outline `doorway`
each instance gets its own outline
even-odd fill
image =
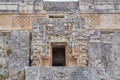
[[[52,66],[65,66],[66,64],[66,59],[65,50],[65,46],[56,46],[52,47]]]

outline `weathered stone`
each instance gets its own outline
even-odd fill
[[[79,79],[86,80],[99,80],[99,79],[96,75],[96,70],[92,68],[86,67],[87,68],[72,67],[33,67],[31,68],[26,68],[26,80],[35,80],[39,79],[48,80],[81,80]]]
[[[51,2],[40,0],[0,0],[0,58],[0,80],[24,80],[26,76],[26,79],[27,80],[84,80],[120,80],[120,22],[120,0],[81,0],[74,2]],[[52,55],[55,53],[53,48],[57,47],[64,47],[65,58],[64,62],[65,66],[64,67],[52,67],[54,62],[51,60],[55,60]],[[55,57],[55,59],[59,59],[60,55]],[[58,50],[59,54],[62,51]],[[57,66],[60,64],[57,62]],[[31,30],[31,32],[26,30]],[[26,71],[26,75],[25,74]]]

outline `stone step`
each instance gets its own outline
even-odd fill
[[[83,67],[43,67],[45,68],[41,67],[27,67],[26,70],[26,80],[100,80],[97,78],[96,71],[96,70],[92,68],[86,67],[81,68]]]

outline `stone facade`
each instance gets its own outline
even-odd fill
[[[120,0],[81,0],[73,2],[50,2],[39,0],[0,0],[0,80],[120,80],[120,68],[119,70],[120,64],[120,25]],[[64,45],[65,49],[65,59],[66,65],[61,67],[52,67],[52,56],[53,52],[52,51],[53,45]]]

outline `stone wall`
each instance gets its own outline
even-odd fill
[[[54,42],[67,42],[68,46],[72,45],[75,47],[70,47],[67,52],[69,55],[69,65],[66,66],[84,66],[81,64],[86,64],[86,60],[88,60],[87,65],[85,65],[95,69],[97,72],[97,76],[99,79],[110,80],[118,80],[120,79],[119,74],[120,76],[119,68],[120,64],[119,62],[120,58],[119,60],[120,53],[119,55],[120,41],[119,43],[120,37],[119,38],[120,34],[119,28],[117,31],[117,28],[112,29],[112,27],[110,28],[107,27],[111,25],[106,26],[106,29],[99,29],[97,26],[101,24],[102,20],[101,20],[97,23],[95,19],[101,19],[105,17],[100,18],[96,17],[96,18],[91,17],[90,20],[88,18],[84,16],[80,15],[80,18],[75,18],[75,16],[67,19],[50,19],[42,18],[36,19],[35,23],[34,21],[32,32],[33,32],[32,36],[32,44],[33,56],[32,54],[33,60],[33,66],[47,66],[52,66],[48,63],[50,63],[50,52],[49,43]],[[76,58],[76,55],[79,56],[75,61],[71,58]],[[41,61],[41,59],[44,59],[44,57],[46,61],[45,61],[44,65],[43,64],[44,61]],[[91,25],[94,27],[89,28],[87,27]],[[69,26],[71,21],[73,25]],[[71,40],[68,39],[72,38],[72,40]],[[78,44],[82,44],[82,46],[80,45]],[[106,25],[108,24],[103,23]],[[70,40],[71,42],[71,44],[70,45]],[[112,24],[112,22],[109,23]],[[69,51],[72,50],[72,52]],[[94,17],[96,16],[95,14]],[[108,19],[111,20],[113,19]],[[92,21],[90,22],[91,19]],[[65,28],[68,27],[70,28]],[[74,41],[74,44],[72,44],[73,43]],[[61,36],[62,34],[62,38]]]
[[[26,79],[27,80],[38,80],[36,79],[50,80],[54,79],[56,80],[60,79],[65,80],[81,80],[79,79],[86,80],[120,80],[120,41],[120,0],[79,0],[79,2],[44,2],[41,0],[23,0],[25,1],[19,0],[0,0],[0,80],[24,80],[26,76]],[[66,67],[45,67],[48,66],[52,66],[50,61],[51,56],[50,52],[51,44],[56,42],[67,42],[67,51],[68,61]],[[33,67],[34,66],[46,66],[44,67]],[[28,30],[32,30],[32,35]],[[63,18],[58,18],[62,15]],[[67,67],[71,65],[73,67]],[[27,66],[26,70],[25,72],[25,68]],[[32,64],[32,67],[28,67],[31,66]],[[29,49],[32,48],[32,50]]]
[[[38,80],[36,79],[45,80],[101,80],[97,77],[96,73],[96,70],[92,68],[86,67],[87,68],[72,67],[33,67],[29,68],[26,68],[26,80]]]
[[[75,32],[76,35],[73,37],[77,37],[75,39],[79,38],[79,42],[84,43],[83,39],[84,40],[88,43],[84,46],[79,46],[79,50],[83,49],[80,53],[84,52],[87,54],[87,58],[86,58],[79,56],[80,58],[76,61],[76,59],[72,59],[69,63],[70,66],[74,66],[78,65],[83,63],[82,62],[86,63],[86,59],[88,61],[87,63],[89,67],[91,67],[95,69],[97,73],[97,77],[101,79],[110,80],[118,80],[120,79],[119,75],[120,75],[119,69],[120,65],[119,60],[119,55],[120,41],[119,43],[120,37],[120,29],[119,25],[120,18],[119,14],[75,14],[77,15],[71,14],[59,14],[65,16],[65,18],[61,19],[55,19],[49,18],[49,14],[43,14],[43,13],[39,15],[38,14],[32,15],[33,14],[29,15],[24,14],[20,15],[1,15],[0,25],[2,26],[1,31],[3,30],[3,32],[1,32],[0,39],[0,47],[1,45],[0,52],[0,63],[2,67],[1,67],[0,71],[0,76],[2,76],[2,79],[8,78],[8,76],[12,77],[8,79],[15,79],[19,77],[20,80],[21,80],[21,76],[25,75],[24,74],[24,69],[27,65],[28,67],[29,60],[28,56],[31,56],[32,61],[33,59],[33,63],[37,64],[37,66],[42,66],[42,65],[46,66],[50,66],[48,57],[49,57],[48,53],[46,52],[48,56],[44,55],[44,53],[42,53],[42,58],[39,54],[40,49],[43,50],[39,46],[41,42],[43,49],[45,52],[44,42],[46,43],[46,39],[49,43],[49,40],[47,40],[48,36],[52,35],[50,41],[66,41],[66,37],[60,37],[60,35],[64,35],[70,37],[67,35],[72,34]],[[33,52],[37,51],[36,50],[35,48],[37,44],[38,46],[38,53],[36,54],[29,55],[29,36],[29,31],[15,31],[5,32],[5,30],[16,29],[26,29],[29,27],[27,26],[32,27],[33,25],[32,34],[32,44]],[[75,31],[71,32],[72,28],[71,27],[75,25],[78,31]],[[12,53],[8,58],[7,50],[10,51],[11,48],[12,49]],[[57,26],[54,29],[58,32],[52,32],[53,26]],[[43,31],[47,30],[46,34],[41,34],[42,29]],[[74,22],[75,24],[71,26],[70,25],[72,24],[67,24],[70,22]],[[77,54],[69,54],[73,56],[79,55]],[[41,58],[43,59],[42,63],[39,62]],[[41,17],[43,17],[42,20],[43,22],[40,21]],[[63,31],[63,29],[65,29],[68,31]],[[19,28],[23,26],[25,28]],[[20,76],[19,76],[15,74],[20,74]],[[78,60],[79,60],[80,63],[78,63]],[[34,62],[36,60],[37,62]]]
[[[50,54],[49,48],[50,49],[49,43],[54,42],[67,42],[68,45],[71,46],[73,41],[75,45],[77,44],[77,46],[74,46],[74,48],[76,47],[80,48],[80,53],[85,52],[87,52],[83,50],[82,52],[82,48],[85,49],[89,46],[86,44],[90,41],[100,41],[97,39],[101,39],[101,31],[104,30],[108,31],[110,30],[114,31],[118,30],[119,32],[119,14],[86,14],[81,14],[77,15],[68,15],[67,17],[59,19],[55,18],[42,18],[36,19],[34,23],[33,24],[33,30],[32,28],[33,34],[32,43],[33,53],[36,53],[32,55],[35,56],[34,58],[39,61],[39,58],[41,58],[35,55],[46,56]],[[76,52],[69,52],[68,53],[73,56],[77,55],[77,50],[79,53],[79,49],[77,49]],[[81,47],[79,44],[82,44],[82,45]],[[41,50],[38,48],[41,47]],[[42,52],[42,51],[46,51],[47,52]],[[95,34],[92,33],[95,32]],[[39,64],[39,62],[36,63]],[[60,37],[63,36],[65,37]],[[71,41],[71,45],[70,43]],[[84,43],[83,45],[82,43]],[[72,49],[71,47],[70,49]],[[48,48],[48,52],[47,50]],[[58,36],[55,36],[56,35]]]
[[[70,12],[79,11],[79,3],[77,2],[44,2],[43,6],[43,10],[48,11],[54,12],[52,11],[57,12]]]
[[[120,41],[120,31],[118,30],[91,30],[87,31],[89,37],[88,41],[89,39],[86,49],[87,49],[88,61],[88,66],[84,67],[84,70],[83,68],[81,67],[77,68],[77,71],[75,70],[76,68],[74,67],[71,68],[67,67],[62,67],[62,69],[58,67],[57,68],[53,67],[43,67],[45,68],[37,67],[30,67],[26,68],[26,80],[39,79],[47,80],[57,78],[57,79],[59,78],[63,80],[74,80],[74,79],[78,80],[82,79],[83,80],[85,79],[86,80],[119,80],[120,78],[120,69],[119,71],[120,64],[120,60],[119,56],[120,56],[119,52],[120,44],[119,39]],[[87,72],[81,76],[82,75],[78,73],[80,73],[79,70],[82,70],[83,74],[85,68],[85,72]],[[69,74],[70,76],[73,72],[77,74],[72,76],[75,78],[70,77]],[[83,78],[84,75],[87,75],[89,78],[84,77],[84,79]],[[92,67],[92,72],[93,74],[90,73],[90,71]],[[80,59],[84,58],[86,57],[80,57]],[[54,41],[58,41],[57,39]],[[66,74],[67,76],[67,77],[65,76]],[[63,76],[62,77],[62,78],[59,77]],[[91,77],[88,76],[90,75]],[[33,39],[35,39],[34,37]],[[70,53],[69,55],[71,55]],[[80,61],[82,61],[81,59]],[[46,66],[48,66],[47,64]],[[70,64],[69,66],[71,66]],[[47,74],[46,72],[47,70]],[[37,38],[36,39],[37,41]],[[75,64],[75,61],[74,62]],[[39,62],[38,63],[39,65]]]
[[[7,78],[8,78],[9,74],[8,66],[9,64],[9,56],[8,51],[9,43],[10,35],[9,37],[10,33],[8,32],[3,32],[5,33],[0,33],[0,79],[3,80]]]
[[[119,43],[120,37],[119,37],[120,35],[120,31],[94,31],[94,33],[90,35],[95,35],[94,39],[92,36],[88,47],[89,62],[89,66],[96,68],[97,73],[99,77],[104,79],[107,80],[118,80],[120,79],[119,75],[120,75],[119,69],[120,65],[119,60],[120,62],[119,56],[120,56],[118,48],[119,50],[120,46],[120,41]]]
[[[65,43],[67,44],[66,51],[66,56],[68,56],[66,60],[69,62],[65,64],[68,66],[86,66],[87,64],[87,56],[86,52],[87,44],[89,40],[88,39],[88,35],[86,35],[85,22],[86,21],[82,18],[71,18],[53,19],[39,18],[38,20],[37,18],[33,24],[32,35],[32,43],[31,49],[32,47],[33,56],[32,54],[33,60],[32,65],[37,66],[53,66],[49,63],[51,63],[51,56],[52,54],[50,49],[52,48],[51,44],[53,43],[57,43],[62,42],[60,43]],[[44,58],[46,58],[46,63],[44,63]],[[41,65],[44,64],[46,65]]]
[[[16,79],[19,80],[23,80],[24,76],[25,76],[24,71],[25,67],[28,66],[29,66],[29,57],[30,51],[29,53],[30,49],[30,40],[29,31],[12,31],[10,32],[2,32],[0,36],[1,37],[0,40],[0,66],[1,64],[0,71],[0,79],[4,80],[8,78],[10,80]]]
[[[120,12],[120,1],[118,0],[105,0],[107,1],[101,0],[81,0],[77,2],[51,2],[39,0],[33,1],[34,0],[29,1],[27,0],[21,1],[23,0],[19,1],[14,0],[16,1],[12,1],[6,2],[4,1],[0,1],[0,12],[5,13],[37,13],[46,11],[49,12],[49,11],[56,12],[73,12],[88,13],[116,13]],[[66,5],[67,3],[67,7]]]

